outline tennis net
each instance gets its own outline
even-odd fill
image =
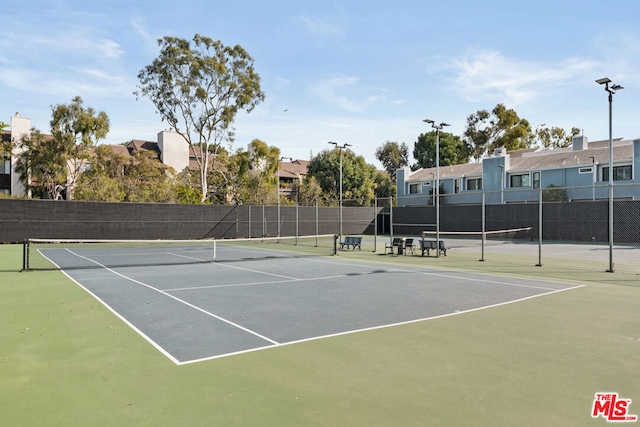
[[[314,235],[310,236],[231,239],[182,240],[88,240],[66,239],[29,239],[24,242],[23,255],[23,270],[38,270],[108,268],[138,266],[169,265],[221,262],[247,261],[251,260],[335,255],[337,235]]]
[[[487,231],[482,232],[471,231],[461,232],[441,231],[437,233],[434,231],[422,231],[421,238],[425,240],[435,240],[439,235],[439,240],[444,241],[444,245],[447,249],[451,248],[457,250],[482,252],[483,259],[485,247],[491,247],[493,252],[502,252],[511,253],[520,249],[533,253],[536,249],[535,237],[532,231],[532,227],[519,228]],[[525,248],[521,248],[524,244]]]

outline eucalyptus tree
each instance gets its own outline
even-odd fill
[[[377,148],[375,154],[377,159],[380,161],[392,180],[395,180],[396,170],[408,165],[409,161],[409,149],[406,143],[401,144],[391,141],[386,141],[383,145]]]
[[[528,148],[531,144],[533,133],[530,125],[528,121],[519,117],[515,110],[506,108],[503,104],[498,104],[491,112],[481,109],[467,118],[467,126],[464,133],[465,140],[471,149],[471,154],[477,161],[487,153],[497,148],[503,147],[509,150]]]
[[[252,57],[239,45],[230,47],[210,38],[196,34],[191,41],[182,38],[166,36],[158,41],[161,53],[152,63],[141,70],[138,75],[139,82],[138,89],[134,93],[138,98],[147,97],[154,105],[161,118],[183,137],[198,165],[202,202],[209,198],[208,173],[212,167],[211,157],[215,157],[223,143],[233,141],[234,131],[233,126],[238,110],[250,111],[265,98],[260,86],[260,78],[254,69]]]
[[[92,107],[84,108],[82,98],[78,96],[73,98],[71,104],[60,104],[52,107],[51,135],[46,135],[37,130],[32,130],[31,135],[25,135],[18,141],[14,142],[18,147],[19,156],[16,163],[16,170],[19,174],[19,179],[25,187],[34,190],[34,194],[56,200],[62,199],[65,192],[68,199],[73,198],[73,191],[80,175],[91,163],[90,158],[92,150],[100,139],[105,138],[109,130],[109,118],[105,112],[96,112]]]

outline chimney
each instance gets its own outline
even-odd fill
[[[507,151],[505,147],[499,147],[494,150],[494,157],[498,157],[505,156]]]
[[[586,136],[582,135],[574,135],[572,138],[572,143],[573,151],[577,151],[586,150],[588,149],[588,141]]]

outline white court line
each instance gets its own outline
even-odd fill
[[[72,254],[96,264],[125,279],[147,287],[196,309],[215,318],[230,324],[264,339],[272,344],[245,350],[185,361],[179,361],[118,313],[93,293],[63,271],[65,275],[93,296],[125,323],[165,355],[177,365],[185,365],[205,361],[277,347],[356,333],[404,325],[458,315],[523,301],[530,299],[584,287],[584,285],[576,285],[561,289],[557,289],[487,280],[481,280],[489,283],[528,287],[550,291],[539,294],[505,302],[475,308],[441,315],[370,327],[302,339],[288,342],[280,343],[260,335],[190,304],[165,292],[121,274],[91,259],[82,256],[67,249]],[[368,265],[351,261],[351,267],[360,266],[364,268],[373,268],[390,272],[404,272],[422,274],[426,275],[430,274],[457,279],[472,280],[479,280],[450,275],[420,271],[424,269],[430,269],[440,271],[444,270],[427,267],[420,267],[416,270],[393,268],[380,268],[380,265]],[[316,262],[344,265],[344,262],[337,261],[329,261],[329,258],[321,260],[317,258],[309,260]],[[508,276],[497,276],[489,273],[473,272],[473,274],[484,275],[495,277],[510,277]],[[300,279],[293,279],[289,281],[315,280],[318,278]],[[565,282],[546,282],[567,285]],[[217,285],[221,286],[242,286],[240,285]],[[530,280],[545,282],[543,280],[529,279]],[[338,275],[337,277],[343,277],[347,275]]]
[[[180,362],[179,365],[183,365],[206,361],[230,356],[258,351],[268,348],[273,348],[313,341],[328,338],[336,337],[351,334],[388,328],[400,326],[459,315],[496,307],[502,306],[552,294],[584,287],[586,285],[577,285],[567,288],[543,293],[514,300],[489,305],[461,311],[456,310],[455,312],[451,313],[406,321],[383,325],[347,331],[331,334],[281,343],[274,346],[264,347],[223,354],[209,357]]]
[[[107,267],[96,261],[78,254],[66,248],[67,251],[80,258],[87,260],[124,279],[146,287],[181,303],[214,318],[251,334],[273,344],[277,345],[278,342],[231,321],[201,308],[172,295],[147,284],[124,275],[108,267]],[[150,338],[143,334],[144,337],[149,340]]]
[[[212,289],[217,288],[234,287],[251,286],[273,284],[292,283],[308,281],[317,281],[326,280],[338,278],[347,277],[344,273],[339,275],[307,278],[301,279],[284,280],[272,281],[266,281],[243,283],[232,284],[212,285],[208,285],[188,287],[176,288],[164,289],[165,292],[169,292],[189,290]]]
[[[468,277],[463,277],[454,275],[434,272],[437,271],[447,271],[441,269],[425,266],[427,267],[422,267],[418,266],[417,269],[395,268],[386,269],[387,272],[400,272],[413,273],[421,275],[431,275],[453,279],[482,282],[507,286],[524,287],[545,290],[555,290],[557,289],[548,287],[506,282]],[[471,271],[463,271],[453,270],[463,274],[475,274],[485,276],[505,278],[512,278],[509,276],[503,276],[490,273]],[[568,284],[564,283],[541,279],[525,278],[527,280],[545,283],[556,283],[564,286]],[[314,259],[313,262],[329,263],[331,264],[344,265],[344,263],[337,261],[333,261]],[[363,268],[376,268],[376,266],[362,263],[355,263],[351,260],[350,266],[360,265]],[[432,271],[423,271],[425,270],[434,270]]]

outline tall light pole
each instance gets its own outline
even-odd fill
[[[612,129],[612,108],[613,94],[618,90],[624,89],[625,88],[617,84],[613,84],[610,88],[609,84],[613,82],[608,78],[607,77],[596,80],[597,84],[605,85],[605,91],[608,92],[609,114],[609,171],[608,175],[609,191],[609,268],[607,272],[614,272],[613,257],[613,197],[614,193],[613,188],[613,152]]]
[[[343,214],[342,209],[343,201],[342,203],[343,191],[343,181],[342,158],[342,150],[352,145],[350,144],[346,144],[340,145],[336,142],[327,142],[333,145],[339,150],[340,157],[339,158],[339,170],[340,168],[339,176],[339,213],[340,217],[339,221],[340,225],[340,238],[342,237],[343,231],[342,226],[343,228]]]
[[[290,159],[292,161],[291,157],[280,157],[279,161],[276,157],[277,167],[277,180],[276,185],[277,207],[277,217],[278,215],[277,224],[277,237],[280,237],[281,232],[280,217],[280,207],[281,203],[280,198],[280,162],[286,158]]]
[[[439,132],[442,128],[446,126],[450,126],[451,125],[444,122],[438,124],[434,121],[426,118],[423,122],[431,124],[432,128],[436,129],[436,146],[435,153],[436,157],[435,161],[436,165],[436,186],[434,194],[435,194],[436,218],[436,257],[439,257],[440,251],[440,232],[439,193]]]

